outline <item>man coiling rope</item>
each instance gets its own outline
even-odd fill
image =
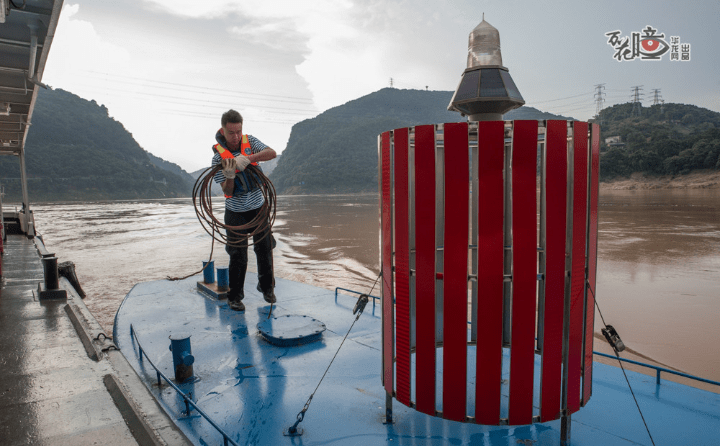
[[[197,218],[205,231],[214,238],[209,259],[212,260],[215,240],[225,245],[238,246],[244,244],[253,244],[252,237],[258,234],[262,234],[260,240],[268,235],[274,223],[276,215],[275,189],[273,183],[259,170],[250,165],[247,169],[252,172],[263,195],[265,202],[258,212],[258,216],[247,224],[236,226],[228,226],[217,219],[213,213],[212,198],[212,182],[214,175],[223,167],[219,165],[214,167],[209,167],[202,172],[194,184],[192,194],[193,204]],[[183,277],[167,277],[172,281],[182,280],[202,272],[205,268]],[[227,231],[236,231],[239,237],[232,241],[228,240]],[[221,230],[225,230],[224,234]]]
[[[274,187],[259,167],[258,162],[271,160],[277,156],[275,151],[250,134],[243,134],[243,118],[236,110],[229,110],[221,117],[221,127],[216,134],[217,143],[212,148],[213,153],[212,166],[203,172],[193,187],[193,202],[198,219],[206,232],[213,237],[213,250],[215,240],[223,243],[230,258],[228,270],[229,278],[228,305],[234,311],[244,311],[244,285],[248,259],[247,254],[248,245],[252,244],[257,260],[258,283],[256,289],[261,292],[265,301],[271,304],[276,303],[272,251],[274,244],[271,229],[276,215]],[[226,198],[224,219],[222,223],[213,215],[211,181],[219,182]]]

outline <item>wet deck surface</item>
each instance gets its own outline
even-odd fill
[[[328,325],[320,341],[297,347],[273,346],[258,335],[257,324],[267,318],[269,307],[255,290],[256,275],[248,273],[246,280],[245,303],[247,310],[241,313],[230,310],[225,302],[201,295],[196,288],[197,276],[178,282],[157,281],[137,284],[129,293],[118,312],[115,325],[116,341],[148,387],[195,445],[222,445],[222,436],[194,411],[188,417],[182,399],[167,385],[158,388],[155,372],[146,361],[139,361],[138,338],[147,355],[169,377],[173,376],[172,353],[168,350],[170,333],[182,332],[191,335],[194,372],[199,381],[179,385],[238,445],[368,445],[373,444],[446,445],[560,445],[560,421],[525,426],[500,427],[458,423],[424,415],[394,402],[395,425],[383,425],[385,394],[380,377],[380,307],[373,309],[371,303],[356,324],[314,398],[301,427],[305,433],[300,437],[287,437],[282,434],[292,423],[321,378],[354,318],[351,312],[356,298],[342,295],[335,300],[332,291],[278,278],[275,291],[279,299],[272,315],[309,315]],[[657,387],[654,377],[634,372],[627,373],[657,445],[714,445],[720,430],[720,395],[666,381]],[[572,416],[571,445],[652,445],[620,369],[595,362],[593,396],[588,405]],[[130,323],[135,327],[136,339],[130,337]],[[506,369],[502,378],[509,379]]]
[[[33,293],[43,278],[43,268],[33,240],[20,235],[8,235],[2,260],[2,285],[0,289],[0,421],[0,445],[133,445],[137,444],[103,382],[103,377],[113,371],[108,361],[96,362],[89,358],[65,309],[66,299],[38,301]]]

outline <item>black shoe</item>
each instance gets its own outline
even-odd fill
[[[259,284],[258,284],[256,288],[259,292],[263,294],[263,297],[266,302],[271,303],[271,304],[276,303],[276,298],[272,289],[266,292],[262,291],[262,290]]]
[[[241,300],[228,300],[228,302],[229,308],[235,311],[245,311],[245,307]]]

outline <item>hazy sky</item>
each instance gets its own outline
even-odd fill
[[[594,85],[605,83],[605,106],[629,101],[633,86],[643,85],[643,105],[653,104],[653,89],[660,89],[664,101],[693,104],[720,112],[720,1],[712,0],[690,2],[666,1],[502,1],[282,0],[137,0],[132,2],[104,0],[66,0],[42,81],[107,106],[112,117],[123,123],[143,148],[190,171],[208,166],[221,113],[235,107],[245,117],[245,130],[280,152],[285,148],[292,125],[343,103],[389,86],[391,77],[397,89],[455,90],[466,64],[468,35],[483,17],[500,31],[503,60],[529,107],[586,120],[595,114]],[[619,30],[621,39],[650,25],[670,43],[671,35],[690,45],[690,61],[671,61],[669,51],[658,62],[639,59],[617,62],[605,33]]]

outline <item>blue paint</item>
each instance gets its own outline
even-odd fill
[[[305,315],[288,315],[266,319],[261,321],[257,326],[259,332],[262,337],[273,345],[287,347],[310,343],[318,340],[326,329],[325,324],[315,319]]]
[[[172,352],[176,381],[183,382],[193,379],[193,366],[195,359],[191,352],[190,334],[184,333],[177,333],[169,336],[171,343],[169,348]]]
[[[248,326],[240,326],[237,328],[232,330],[231,332],[235,338],[243,338],[247,337],[249,333],[247,327]]]
[[[214,261],[203,261],[203,275],[205,284],[210,284],[215,282],[215,274]]]
[[[273,311],[274,316],[303,315],[323,321],[328,328],[318,342],[292,347],[277,347],[265,341],[255,327],[267,317],[269,307],[260,299],[244,299],[247,309],[243,316],[231,311],[226,304],[194,292],[196,277],[171,286],[165,281],[142,283],[135,286],[123,303],[116,318],[115,341],[154,395],[184,433],[197,444],[223,445],[223,437],[204,419],[184,417],[185,405],[182,400],[157,389],[155,371],[140,363],[129,333],[129,323],[133,322],[146,341],[143,346],[160,369],[171,370],[172,363],[164,343],[168,333],[183,330],[198,335],[193,337],[193,350],[197,359],[194,372],[203,379],[193,384],[192,395],[203,395],[197,404],[239,444],[268,445],[386,445],[391,444],[438,445],[453,444],[490,446],[527,444],[560,445],[560,421],[511,428],[451,422],[421,414],[394,401],[395,425],[383,425],[385,393],[380,381],[381,336],[379,318],[366,313],[357,322],[315,395],[300,427],[305,433],[300,437],[284,437],[282,431],[291,425],[320,380],[354,318],[351,311],[358,298],[339,294],[336,303],[334,292],[282,279],[276,279],[276,294],[283,297]],[[664,380],[657,387],[655,377],[628,371],[628,376],[657,445],[714,445],[720,430],[720,395]],[[571,445],[651,445],[620,368],[597,363],[593,367],[593,395],[588,405],[572,416]],[[256,276],[249,274],[246,280],[248,289],[255,289]],[[505,395],[508,389],[505,381],[502,388]]]
[[[229,267],[217,267],[217,284],[218,290],[223,291],[227,291],[229,288]]]

